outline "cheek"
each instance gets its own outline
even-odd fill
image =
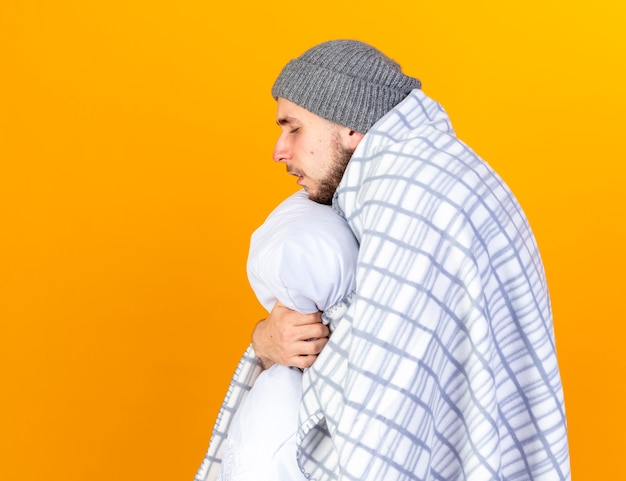
[[[318,155],[321,150],[315,143],[307,142],[303,142],[299,144],[298,149],[302,154],[307,156],[308,157],[313,157],[317,155]]]
[[[308,153],[312,156],[318,156],[322,154],[330,152],[330,147],[327,136],[320,136],[313,142],[309,146]]]

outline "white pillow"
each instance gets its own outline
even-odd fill
[[[261,304],[270,312],[277,299],[290,308],[306,313],[326,310],[349,295],[354,288],[358,244],[346,222],[328,206],[309,201],[306,192],[300,191],[285,199],[252,235],[247,266],[249,281]],[[278,365],[274,365],[259,375],[254,385],[235,413],[229,432],[217,481],[237,480],[242,481],[306,481],[297,463],[296,429],[298,408],[302,391],[300,370]]]
[[[259,301],[269,312],[277,300],[292,309],[305,313],[323,311],[345,298],[354,288],[358,248],[358,243],[346,222],[330,206],[319,204],[308,199],[306,192],[302,190],[288,197],[270,214],[266,220],[252,235],[247,265],[249,282]]]

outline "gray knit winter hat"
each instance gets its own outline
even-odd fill
[[[273,85],[272,94],[275,99],[279,97],[286,99],[321,117],[361,133],[366,133],[372,125],[404,99],[412,90],[421,87],[421,82],[402,73],[400,65],[373,47],[363,42],[352,40],[335,40],[322,43],[310,49],[299,57],[290,61],[283,69]]]

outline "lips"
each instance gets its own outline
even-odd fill
[[[288,170],[287,173],[298,178],[297,181],[298,186],[299,184],[300,186],[304,179],[304,176],[297,172]]]

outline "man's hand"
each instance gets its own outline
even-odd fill
[[[264,370],[274,364],[278,364],[302,368],[310,367],[328,341],[329,327],[321,323],[321,312],[310,314],[303,314],[288,308],[277,301],[268,318],[257,323],[252,335],[252,346],[256,354],[260,359]]]

